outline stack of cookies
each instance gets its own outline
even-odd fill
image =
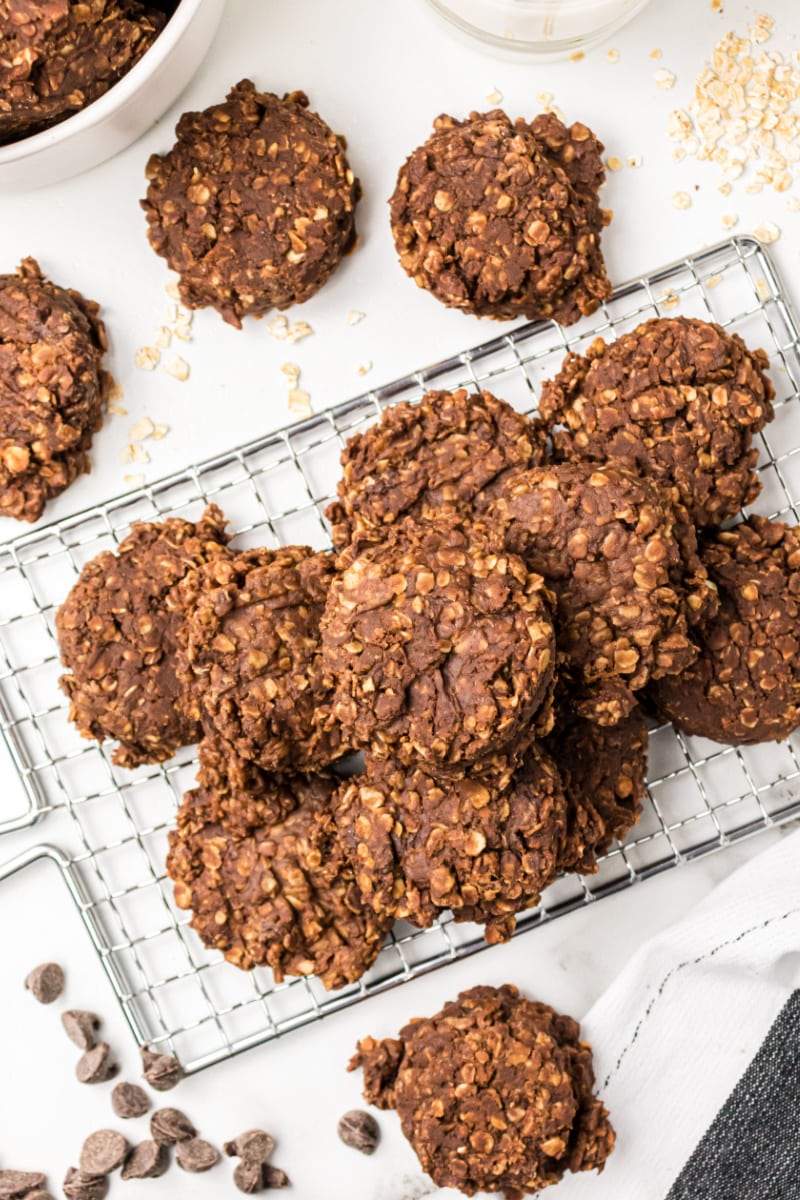
[[[244,969],[268,964],[276,976],[316,974],[329,989],[357,980],[374,960],[395,919],[426,927],[448,909],[456,921],[480,922],[490,943],[510,938],[517,918],[562,871],[595,872],[599,856],[637,822],[646,783],[647,706],[685,731],[736,744],[785,737],[800,723],[798,531],[760,517],[718,529],[759,492],[753,438],[774,414],[766,357],[712,323],[680,318],[647,322],[610,345],[597,340],[584,355],[571,354],[543,390],[538,417],[530,420],[490,393],[430,392],[417,404],[399,403],[346,445],[337,500],[328,510],[334,553],[299,547],[237,550],[228,545],[222,514],[211,508],[195,526],[180,520],[136,527],[117,553],[90,562],[57,617],[72,718],[85,736],[118,738],[115,760],[125,766],[165,759],[181,744],[200,738],[198,780],[180,808],[167,862],[178,900],[204,942]]]

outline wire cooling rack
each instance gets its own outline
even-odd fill
[[[339,477],[339,454],[347,436],[373,422],[386,404],[419,397],[428,387],[484,386],[526,412],[533,409],[540,382],[557,370],[567,349],[579,348],[597,334],[612,338],[653,315],[693,315],[717,321],[768,352],[777,393],[776,418],[760,437],[761,513],[797,522],[800,497],[800,335],[772,263],[758,242],[739,237],[625,285],[593,318],[567,330],[546,322],[527,326],[184,472],[19,538],[0,550],[0,722],[28,801],[24,812],[0,812],[0,833],[45,820],[50,844],[30,847],[0,869],[0,879],[43,857],[60,869],[138,1043],[169,1047],[190,1073],[483,947],[481,930],[445,919],[426,932],[398,925],[373,968],[359,983],[329,995],[313,977],[275,985],[269,970],[243,973],[203,948],[174,902],[164,871],[168,832],[184,790],[194,782],[194,753],[188,748],[166,765],[128,772],[111,764],[110,749],[81,740],[67,721],[54,630],[54,615],[86,560],[123,539],[132,521],[175,515],[196,518],[208,500],[221,504],[242,546],[302,542],[321,548],[330,544],[322,513]],[[614,846],[592,878],[564,877],[548,890],[540,907],[519,918],[519,933],[800,813],[800,736],[778,745],[736,749],[678,735],[669,725],[650,731],[649,802],[624,846]]]

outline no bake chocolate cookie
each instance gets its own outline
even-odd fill
[[[425,762],[441,770],[462,771],[512,747],[549,698],[554,668],[555,641],[547,593],[540,576],[528,570],[520,558],[503,550],[487,530],[444,515],[434,526],[403,522],[384,533],[364,534],[340,556],[340,572],[331,585],[322,625],[323,663],[334,683],[333,716],[341,722],[344,740],[353,746],[368,747],[376,757]]]
[[[63,664],[70,673],[61,677],[61,685],[70,701],[69,717],[84,737],[102,741],[110,737],[120,741],[112,760],[125,767],[168,759],[180,746],[196,741],[200,734],[198,723],[187,712],[184,694],[175,670],[178,632],[184,617],[176,586],[198,564],[223,554],[226,541],[224,515],[211,505],[196,524],[174,517],[160,523],[137,522],[115,553],[106,550],[87,563],[55,619]]]
[[[0,0],[0,143],[11,142],[50,127],[98,99],[140,60],[160,33],[167,19],[164,13],[134,0]]]
[[[585,124],[566,126],[553,115],[540,115],[531,123],[510,120],[500,109],[484,114],[473,113],[464,122],[445,115],[436,119],[432,136],[411,154],[401,169],[390,205],[392,231],[402,267],[414,280],[448,306],[480,316],[508,319],[526,315],[529,319],[552,318],[565,325],[593,312],[611,293],[600,249],[600,232],[611,216],[600,207],[597,193],[604,178],[602,146]]]
[[[181,587],[181,602],[186,610],[177,673],[185,685],[192,717],[224,739],[238,757],[251,760],[267,770],[287,769],[309,770],[326,766],[343,752],[338,725],[330,719],[330,685],[323,672],[319,627],[334,570],[332,556],[303,547],[289,546],[275,550],[257,549],[241,551],[213,559],[187,577]]]
[[[342,549],[355,534],[366,529],[381,529],[407,516],[435,522],[445,508],[468,512],[476,497],[507,469],[528,467],[542,461],[542,449],[534,445],[532,421],[486,391],[474,394],[462,388],[455,392],[427,391],[418,405],[402,401],[385,409],[378,424],[350,438],[341,457],[343,476],[338,485],[338,501],[327,509],[335,547]]]
[[[192,308],[212,306],[231,324],[240,328],[242,319],[305,301],[317,292],[355,243],[355,208],[361,190],[346,159],[345,144],[308,105],[305,93],[295,92],[282,97],[260,92],[246,79],[232,89],[224,103],[180,117],[175,145],[165,156],[153,155],[147,165],[148,192],[142,206],[146,214],[150,244],[180,276],[178,287],[183,302]]]
[[[720,592],[719,613],[694,634],[700,648],[698,658],[674,679],[660,679],[647,689],[660,714],[684,732],[731,744],[748,744],[786,738],[800,723],[800,529],[755,516],[729,530],[710,533],[701,540],[701,556]]]
[[[349,1069],[363,1069],[365,1098],[380,1108],[396,1108],[404,1134],[437,1187],[455,1187],[469,1196],[478,1191],[497,1192],[512,1200],[558,1182],[567,1171],[601,1170],[614,1146],[614,1132],[603,1104],[593,1095],[594,1075],[590,1045],[581,1041],[578,1023],[540,1003],[523,998],[515,986],[477,986],[463,993],[431,1018],[417,1018],[402,1029],[398,1039],[362,1039]]]
[[[380,914],[388,910],[418,926],[427,926],[447,908],[456,920],[484,923],[486,940],[491,943],[509,940],[515,927],[515,914],[536,904],[543,889],[553,881],[565,838],[566,800],[557,768],[547,754],[534,744],[526,753],[525,764],[509,779],[497,772],[474,773],[463,779],[437,779],[424,766],[406,769],[395,763],[367,759],[367,771],[344,787],[337,801],[337,823],[353,863],[364,899]]]
[[[62,492],[78,475],[91,469],[88,452],[94,435],[101,425],[108,381],[101,364],[107,345],[104,325],[98,316],[98,305],[72,290],[60,287],[45,278],[34,258],[25,258],[14,275],[0,275],[0,515],[34,522],[41,516],[47,501]]]
[[[690,520],[700,527],[722,523],[755,498],[761,488],[755,469],[758,453],[751,440],[773,416],[774,387],[765,373],[769,361],[763,350],[750,351],[739,336],[702,320],[684,317],[648,320],[610,345],[597,338],[584,355],[569,354],[556,378],[543,385],[539,414],[547,426],[563,425],[553,435],[555,456],[565,460],[615,461],[647,476],[685,506]]]

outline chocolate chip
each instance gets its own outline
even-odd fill
[[[130,1146],[123,1135],[113,1130],[101,1130],[90,1135],[84,1142],[80,1158],[80,1170],[87,1175],[108,1175],[121,1166],[130,1151]]]
[[[245,1160],[238,1163],[234,1171],[233,1178],[235,1186],[242,1192],[246,1194],[251,1194],[259,1192],[264,1189],[264,1163],[260,1161],[253,1161]]]
[[[143,1046],[141,1053],[144,1077],[153,1089],[160,1092],[170,1090],[178,1084],[184,1077],[184,1071],[175,1057],[166,1054],[154,1052]]]
[[[26,1196],[32,1189],[39,1188],[46,1182],[45,1174],[6,1169],[0,1171],[0,1200],[15,1200],[19,1197]]]
[[[175,1154],[178,1165],[184,1170],[191,1173],[199,1173],[209,1170],[220,1160],[219,1152],[207,1142],[198,1138],[188,1140],[177,1143]]]
[[[159,1145],[152,1141],[144,1141],[133,1149],[122,1168],[121,1176],[122,1180],[153,1178],[159,1177],[165,1173],[169,1166],[169,1156],[167,1148]]]
[[[380,1139],[380,1131],[376,1119],[369,1113],[362,1110],[351,1110],[343,1115],[338,1123],[338,1134],[343,1143],[367,1155],[371,1155],[375,1150]]]
[[[264,1164],[262,1171],[262,1175],[265,1188],[283,1188],[291,1185],[290,1177],[282,1170],[269,1164]]]
[[[63,991],[65,983],[64,970],[57,963],[46,963],[38,966],[29,973],[25,980],[25,987],[30,990],[36,1000],[43,1004],[51,1004],[60,997]]]
[[[105,1200],[109,1186],[108,1177],[88,1175],[71,1167],[67,1172],[62,1187],[67,1200]]]
[[[159,1145],[166,1146],[189,1140],[196,1137],[197,1131],[189,1118],[179,1110],[172,1108],[163,1108],[155,1112],[151,1118],[150,1125],[153,1140]]]
[[[111,1095],[112,1106],[115,1114],[122,1119],[128,1119],[140,1117],[147,1113],[150,1107],[150,1100],[143,1088],[138,1085],[125,1082],[121,1082],[115,1085]]]
[[[271,1155],[275,1148],[275,1140],[269,1133],[259,1130],[250,1130],[225,1143],[223,1148],[226,1155],[230,1157],[238,1157],[251,1162],[265,1162]]]
[[[37,1189],[33,1191],[26,1193],[24,1200],[54,1200],[54,1197],[47,1191]]]
[[[104,1082],[112,1078],[117,1074],[119,1069],[117,1064],[113,1062],[109,1045],[104,1042],[100,1042],[82,1055],[76,1066],[76,1076],[80,1082],[90,1084]]]
[[[101,1020],[95,1013],[79,1010],[68,1010],[62,1014],[61,1021],[67,1035],[74,1044],[84,1051],[92,1049],[95,1044],[95,1034],[101,1024]]]

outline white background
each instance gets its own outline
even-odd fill
[[[151,480],[289,421],[281,363],[294,360],[317,410],[494,335],[501,327],[445,310],[408,280],[395,262],[385,208],[400,161],[427,136],[434,115],[490,108],[485,96],[496,87],[510,116],[536,114],[538,92],[550,91],[567,117],[590,124],[615,156],[641,155],[644,165],[611,175],[604,198],[616,217],[604,240],[609,273],[616,283],[723,238],[721,214],[738,212],[740,233],[770,219],[784,230],[774,251],[790,287],[800,300],[797,251],[800,217],[776,194],[720,196],[716,168],[690,159],[677,165],[663,130],[668,112],[687,103],[695,76],[716,39],[729,27],[745,30],[755,9],[726,0],[724,15],[712,13],[707,0],[657,0],[634,24],[611,40],[620,60],[612,65],[603,46],[580,62],[544,65],[506,60],[460,42],[429,15],[421,0],[231,0],[211,55],[184,96],[151,133],[116,159],[75,180],[33,193],[0,196],[0,269],[9,271],[24,254],[36,255],[47,274],[99,300],[111,334],[111,369],[122,386],[129,417],[112,417],[95,441],[92,473],[51,506],[47,519],[71,512],[123,490],[123,474],[144,471]],[[246,76],[276,93],[303,88],[326,120],[349,140],[351,162],[365,189],[358,213],[359,247],[316,298],[289,316],[310,321],[315,335],[290,348],[269,338],[265,321],[235,332],[211,312],[196,315],[194,341],[183,352],[193,371],[187,384],[133,369],[134,350],[150,341],[164,317],[166,268],[147,246],[139,203],[148,154],[168,149],[179,112],[219,101],[229,86]],[[291,1174],[299,1200],[403,1200],[423,1193],[402,1179],[421,1180],[392,1113],[381,1117],[383,1148],[370,1160],[340,1146],[334,1130],[339,1114],[358,1102],[358,1081],[343,1070],[358,1036],[392,1034],[410,1016],[431,1011],[470,983],[515,981],[528,992],[580,1016],[646,936],[686,911],[723,875],[770,840],[767,836],[669,876],[290,1036],[195,1078],[170,1095],[216,1143],[254,1124],[267,1126],[280,1141],[275,1161]],[[69,968],[68,1004],[102,1010],[108,1035],[133,1078],[136,1057],[107,983],[57,879],[41,865],[1,885],[0,899],[0,1166],[47,1170],[54,1191],[89,1131],[112,1124],[107,1087],[83,1088],[71,1078],[76,1053],[60,1029],[57,1011],[38,1007],[20,986],[28,969],[41,959],[57,958]],[[204,1179],[174,1171],[162,1181],[112,1186],[131,1195],[197,1197],[233,1194],[227,1164]],[[172,426],[168,438],[150,445],[151,465],[121,465],[129,425],[144,415]],[[778,23],[773,48],[795,50],[796,0],[776,0],[768,8]],[[0,758],[0,813],[19,810],[17,783]],[[663,65],[678,75],[674,91],[658,91],[652,73]],[[0,862],[32,841],[23,833],[0,842]],[[692,209],[678,213],[670,201],[675,191],[692,192]],[[367,313],[364,322],[349,328],[345,315],[353,308]],[[0,540],[21,531],[0,521]],[[365,380],[356,371],[366,360],[374,364]],[[141,1125],[128,1136],[147,1136]]]

